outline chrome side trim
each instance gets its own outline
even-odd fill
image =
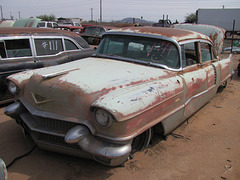
[[[208,93],[209,90],[215,88],[213,87],[217,87],[215,85],[210,88],[198,94],[193,96],[184,103],[184,106],[187,106],[191,100],[192,100],[206,93]]]

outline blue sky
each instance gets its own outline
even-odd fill
[[[197,9],[202,8],[223,8],[223,4],[225,8],[240,8],[240,0],[169,0],[165,1],[159,0],[102,0],[103,21],[120,20],[126,17],[132,17],[139,18],[143,17],[143,19],[157,22],[158,20],[162,18],[163,14],[168,16],[172,21],[178,20],[179,22],[183,22],[186,16],[191,13],[195,13]],[[93,8],[93,20],[99,20],[100,16],[100,0],[0,0],[0,4],[3,10],[3,17],[8,19],[12,15],[15,19],[19,19],[19,13],[21,18],[36,17],[36,16],[45,14],[47,15],[54,14],[57,18],[62,17],[78,17],[82,18],[87,21],[91,19],[91,8]]]

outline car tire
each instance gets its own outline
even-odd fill
[[[132,152],[130,153],[135,153],[135,152],[144,150],[149,144],[152,138],[153,133],[153,129],[151,128],[150,128],[144,132],[133,139],[132,146]]]

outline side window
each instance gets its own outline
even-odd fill
[[[38,26],[41,27],[45,27],[45,22],[42,22],[38,23]]]
[[[6,58],[7,57],[6,54],[4,43],[5,42],[0,42],[0,57],[1,55],[0,60],[2,58]]]
[[[58,25],[57,23],[53,23],[53,27],[55,28],[59,26]]]
[[[58,53],[64,50],[63,49],[62,39],[35,39],[35,43],[37,56],[46,55],[53,55]]]
[[[184,44],[180,47],[182,48],[182,53],[183,67],[189,66],[192,65],[199,63],[198,53],[197,48],[197,43],[195,42],[193,42],[191,43]]]
[[[211,50],[211,46],[207,43],[205,43],[201,42],[200,44],[201,50],[202,62],[204,62],[212,60]]]
[[[15,40],[5,40],[5,45],[7,58],[20,57],[32,56],[30,45],[29,39],[19,39]]]
[[[48,22],[47,24],[47,28],[48,27],[52,28],[52,24]]]
[[[100,34],[103,34],[105,31],[103,28],[100,28]]]
[[[79,48],[71,41],[67,39],[63,40],[65,41],[65,44],[66,50],[78,50]]]

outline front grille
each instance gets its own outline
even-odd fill
[[[77,123],[75,123],[64,121],[54,119],[46,118],[38,116],[34,116],[34,118],[36,122],[37,123],[38,123],[40,127],[47,127],[56,131],[61,131],[66,133],[68,130],[77,125],[75,124]]]
[[[59,146],[67,147],[71,147],[75,149],[79,149],[79,146],[75,145],[71,145],[67,144],[64,140],[64,138],[67,132],[72,128],[78,125],[77,123],[47,118],[39,116],[35,116],[29,113],[30,112],[25,112],[21,115],[22,121],[23,119],[22,125],[31,135],[35,141],[44,142],[48,144],[53,144]]]
[[[78,146],[74,144],[68,144],[64,141],[64,137],[55,136],[53,135],[47,134],[36,132],[31,132],[32,137],[33,137],[39,141],[44,142],[49,144],[53,144],[59,146],[71,148],[75,149],[79,149],[79,146]]]

